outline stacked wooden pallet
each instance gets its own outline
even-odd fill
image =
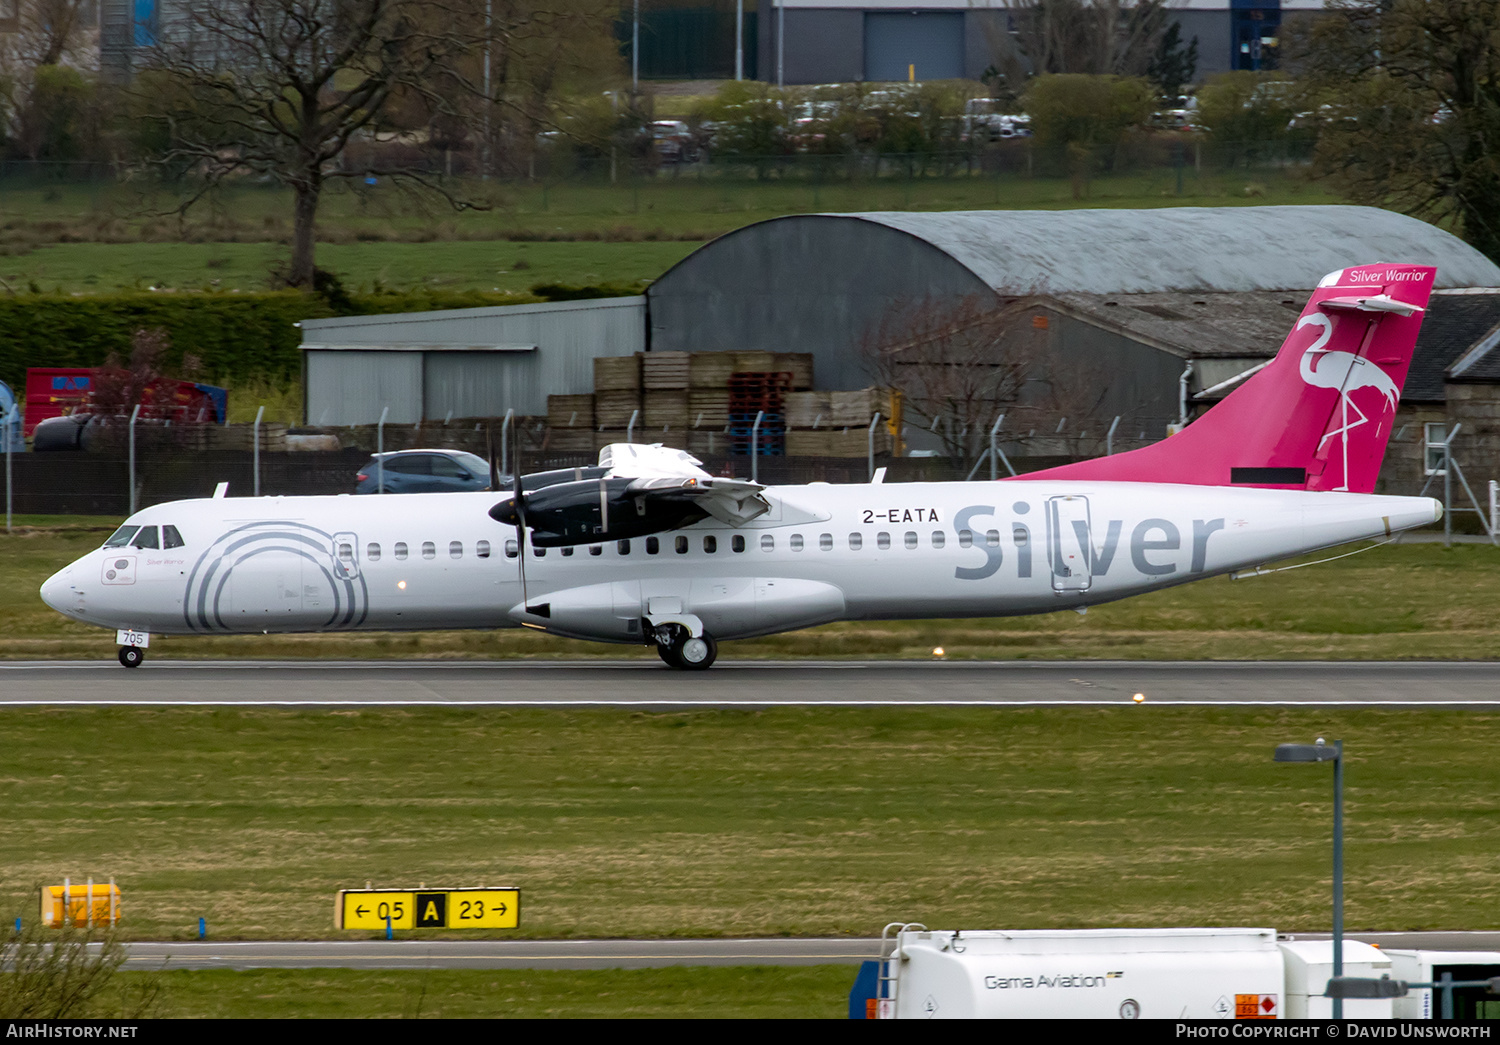
[[[594,359],[595,397],[595,424],[604,428],[626,428],[631,422],[633,416],[638,423],[641,404],[641,362],[639,354],[619,357],[602,357]]]

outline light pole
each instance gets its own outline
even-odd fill
[[[1343,830],[1342,799],[1343,781],[1342,740],[1335,740],[1330,747],[1321,736],[1314,744],[1281,744],[1276,747],[1274,757],[1275,762],[1300,763],[1315,763],[1331,761],[1334,767],[1333,863],[1333,977],[1340,978],[1343,974]],[[1332,997],[1334,1019],[1343,1019],[1343,996]]]

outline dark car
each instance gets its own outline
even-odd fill
[[[463,451],[414,449],[374,455],[356,474],[356,494],[377,494],[382,481],[384,493],[418,493],[474,491],[485,490],[490,486],[489,465],[482,457]]]

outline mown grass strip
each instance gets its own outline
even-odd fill
[[[1,908],[32,914],[37,883],[115,876],[124,890],[125,930],[132,938],[191,938],[203,916],[214,938],[367,938],[332,928],[332,898],[338,887],[509,884],[523,888],[521,936],[538,938],[876,935],[887,921],[913,918],[935,926],[1268,925],[1292,931],[1327,927],[1330,774],[1271,762],[1275,743],[1324,736],[1348,743],[1348,924],[1351,929],[1491,929],[1499,923],[1500,715],[1450,710],[1118,708],[707,711],[673,714],[475,709],[10,709],[0,714]]]
[[[279,1018],[550,1018],[839,1019],[847,1016],[847,997],[855,976],[853,966],[792,967],[694,967],[633,970],[476,970],[380,971],[321,969],[311,970],[169,971],[161,975],[161,1016],[180,1019]],[[123,983],[137,982],[154,974],[122,973]]]

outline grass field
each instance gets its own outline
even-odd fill
[[[1329,773],[1271,762],[1275,743],[1324,736],[1347,741],[1347,918],[1350,929],[1486,929],[1500,926],[1500,759],[1500,714],[1441,710],[1183,708],[1147,705],[1115,708],[774,710],[662,713],[444,708],[324,709],[11,708],[0,714],[1,911],[35,912],[35,884],[114,876],[122,886],[125,933],[139,939],[191,939],[202,916],[213,938],[377,938],[332,927],[332,898],[339,887],[513,885],[522,888],[520,936],[543,938],[871,935],[898,918],[947,927],[1254,925],[1308,931],[1328,925]]]
[[[792,213],[853,211],[1202,206],[1341,202],[1323,187],[1290,170],[1187,173],[1180,197],[1172,170],[1096,178],[1080,201],[1066,179],[985,176],[824,182],[804,177],[760,181],[702,176],[689,171],[609,184],[589,181],[472,186],[489,209],[458,212],[418,204],[393,187],[382,186],[366,194],[329,192],[321,209],[318,263],[355,287],[428,285],[451,289],[523,289],[537,282],[632,282],[655,277],[703,241],[753,222]],[[6,185],[6,212],[0,226],[0,292],[50,291],[85,293],[154,286],[175,289],[261,289],[270,270],[288,257],[290,203],[287,194],[270,188],[238,187],[223,190],[184,219],[162,217],[175,197],[143,194],[135,186]]]
[[[430,243],[375,243],[323,244],[319,249],[319,265],[339,273],[348,285],[361,288],[425,286],[445,290],[492,290],[522,292],[537,284],[635,284],[654,279],[698,245],[693,242],[508,242],[495,240]],[[22,256],[0,257],[0,277],[15,286],[74,292],[159,289],[182,290],[262,290],[272,267],[286,262],[290,250],[275,243],[97,244],[72,243],[41,246]]]
[[[1486,545],[1390,545],[1319,566],[1240,581],[1214,578],[1092,609],[1084,618],[1070,612],[996,620],[842,623],[762,639],[723,643],[723,657],[926,657],[939,645],[949,658],[1274,659],[1488,659],[1500,655],[1500,616],[1494,612],[1493,593],[1500,588],[1500,550]],[[269,636],[164,636],[152,639],[152,658],[405,656],[456,657],[655,656],[645,648],[576,642],[521,628],[501,631]],[[29,525],[0,538],[0,576],[6,577],[11,595],[0,604],[0,658],[110,658],[113,634],[65,619],[44,605],[35,593],[48,575],[102,541],[116,520],[75,521],[71,529]]]
[[[337,970],[170,971],[161,977],[161,1015],[177,1019],[270,1018],[671,1018],[726,1019],[844,1018],[856,969],[846,966],[689,968],[579,971],[512,971],[434,970],[422,972],[384,972]],[[144,974],[124,973],[122,982],[140,981]]]

